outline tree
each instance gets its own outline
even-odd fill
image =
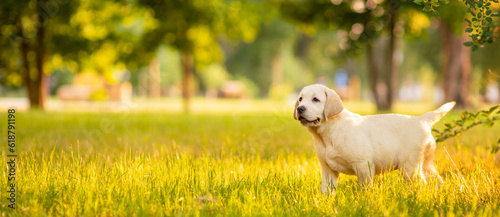
[[[159,0],[139,0],[139,4],[145,6],[152,11],[151,15],[156,19],[156,26],[145,33],[142,38],[142,42],[135,53],[140,54],[148,54],[143,57],[144,61],[148,61],[152,59],[153,52],[163,43],[168,44],[181,52],[182,69],[183,73],[182,82],[182,90],[184,102],[184,108],[187,113],[190,109],[190,100],[193,94],[193,73],[195,67],[200,68],[212,62],[218,61],[222,58],[222,54],[217,42],[217,37],[221,34],[226,34],[229,38],[236,39],[252,40],[255,36],[258,23],[258,15],[248,12],[253,9],[252,5],[245,2],[235,1],[229,2],[220,0],[214,1],[192,0],[194,1],[172,0],[167,1]]]
[[[227,57],[226,64],[229,72],[230,72],[237,77],[246,77],[255,83],[258,87],[259,91],[259,95],[264,96],[269,93],[269,91],[272,85],[280,83],[283,79],[283,69],[281,55],[284,47],[292,42],[295,34],[294,27],[278,19],[274,19],[270,21],[262,23],[260,30],[255,40],[250,43],[241,44],[235,47],[231,55]]]
[[[1,18],[0,28],[4,30],[0,36],[0,45],[4,51],[0,55],[0,70],[7,74],[10,79],[20,77],[26,89],[31,108],[43,109],[45,98],[48,94],[46,77],[54,68],[65,67],[75,72],[91,68],[100,73],[107,73],[115,67],[119,59],[116,53],[130,53],[129,49],[121,43],[131,38],[127,28],[117,29],[118,25],[126,15],[130,15],[130,10],[124,10],[128,6],[123,2],[107,1],[103,2],[90,0],[84,1],[29,0],[17,1],[8,0],[0,2]]]
[[[276,1],[276,4],[280,5],[283,16],[289,20],[300,25],[312,25],[318,28],[327,29],[339,29],[343,31],[347,42],[340,47],[345,55],[351,55],[356,53],[361,49],[365,49],[366,55],[367,66],[369,73],[370,88],[372,92],[374,100],[379,110],[390,110],[395,96],[397,77],[397,67],[395,59],[395,53],[397,46],[396,24],[399,19],[399,14],[410,8],[418,7],[412,3],[406,3],[395,0],[383,1],[378,3],[374,1],[343,1],[339,0],[330,2],[324,1]],[[386,63],[381,65],[386,65],[387,70],[381,70],[381,66],[377,60],[377,56],[374,52],[374,41],[382,35],[385,30],[388,34],[389,42],[384,50],[386,50]]]
[[[438,10],[441,16],[439,29],[440,31],[443,55],[442,75],[444,95],[445,101],[454,101],[457,103],[456,107],[463,108],[469,106],[469,87],[471,70],[471,48],[462,45],[468,40],[468,35],[464,32],[465,22],[466,7],[458,2],[452,2],[446,5],[441,6]]]
[[[0,3],[1,19],[0,28],[7,30],[1,36],[1,46],[4,50],[1,60],[1,67],[5,72],[14,76],[22,77],[23,82],[26,87],[27,93],[31,108],[43,109],[45,96],[47,95],[46,76],[47,72],[44,64],[47,58],[47,48],[46,39],[48,34],[46,28],[53,23],[62,20],[53,17],[59,12],[61,17],[67,18],[74,3],[69,3],[62,5],[54,1],[31,0],[15,1],[7,0]],[[12,54],[17,54],[20,64],[16,60]],[[35,7],[30,7],[30,5],[35,5]]]

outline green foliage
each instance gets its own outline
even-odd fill
[[[436,142],[442,142],[447,139],[460,136],[465,132],[476,126],[484,125],[490,128],[494,125],[495,121],[500,120],[500,109],[498,109],[500,106],[494,106],[487,110],[480,111],[476,113],[472,113],[465,111],[462,113],[460,119],[457,119],[449,123],[445,123],[445,128],[441,131],[435,129],[431,130],[436,134],[434,135]],[[491,153],[497,153],[500,149],[500,137],[498,141],[492,148]]]
[[[367,9],[354,9],[355,1],[285,1],[275,0],[276,7],[280,8],[281,15],[287,20],[297,25],[306,32],[313,30],[341,30],[343,34],[339,40],[343,41],[339,46],[343,53],[348,55],[357,54],[361,48],[368,42],[378,37],[386,26],[388,5],[398,7],[403,3],[399,2],[395,3],[386,1],[380,4],[373,3],[373,8]]]
[[[64,1],[38,0],[16,1],[7,0],[0,3],[0,40],[0,46],[3,51],[0,55],[0,71],[6,74],[5,79],[15,80],[19,77],[25,78],[21,81],[26,82],[26,69],[23,64],[24,55],[21,51],[24,42],[27,50],[28,69],[32,72],[36,70],[33,51],[43,50],[43,67],[47,75],[54,71],[67,71],[71,72],[92,71],[102,74],[111,74],[116,69],[124,69],[120,56],[130,53],[132,45],[136,40],[134,25],[134,21],[128,23],[123,20],[135,20],[138,14],[142,12],[139,8],[133,11],[128,3],[119,1],[97,1],[93,0],[77,1]],[[35,39],[40,27],[44,27],[44,40],[40,43]],[[43,19],[40,24],[36,14],[40,14]]]
[[[468,7],[467,12],[468,16],[465,20],[468,26],[464,31],[469,34],[471,41],[463,43],[466,46],[472,47],[473,52],[479,48],[479,47],[489,43],[493,43],[499,37],[500,27],[497,16],[498,18],[500,16],[500,12],[497,11],[499,6],[493,4],[498,4],[499,0],[459,0]],[[439,6],[450,3],[450,0],[413,0],[414,3],[425,6],[422,11],[432,13],[435,17],[440,18],[442,14],[436,10]]]
[[[220,64],[213,64],[207,67],[206,67],[202,74],[202,77],[207,89],[214,90],[218,90],[222,85],[225,81],[230,80],[229,77],[228,73],[224,67]]]
[[[413,2],[418,5],[422,5],[424,6],[422,10],[423,12],[432,13],[435,17],[440,18],[440,13],[436,11],[436,7],[437,8],[443,4],[448,4],[449,2],[449,0],[414,0]]]
[[[135,49],[128,58],[128,60],[135,60],[143,64],[149,62],[153,57],[158,47],[165,43],[183,53],[193,55],[195,65],[200,69],[222,59],[223,55],[217,42],[217,38],[221,35],[226,35],[229,39],[249,41],[253,40],[257,33],[260,22],[260,18],[257,13],[252,13],[258,9],[253,2],[241,1],[226,1],[220,0],[214,1],[194,0],[190,1],[176,0],[162,1],[164,0],[138,0],[138,7],[145,8],[148,12],[148,16],[152,18],[152,28],[145,30],[141,38],[140,45],[136,46]],[[240,16],[245,18],[240,20]]]
[[[272,61],[276,58],[285,66],[285,62],[282,54],[285,47],[293,43],[297,37],[297,32],[295,27],[278,19],[276,19],[265,23],[260,28],[260,30],[254,41],[250,43],[242,43],[236,46],[231,56],[227,56],[227,62],[226,67],[233,77],[245,77],[257,85],[257,95],[264,96],[268,93],[272,82],[272,77],[270,73]]]
[[[470,34],[471,41],[463,43],[466,46],[472,47],[472,50],[476,50],[482,45],[488,43],[493,43],[498,37],[498,28],[500,28],[498,21],[495,21],[494,18],[500,16],[500,14],[498,11],[492,12],[496,9],[492,5],[493,3],[497,4],[500,2],[497,0],[465,0],[464,2],[468,7],[467,12],[472,18],[470,19],[466,18],[465,21],[467,22],[468,26],[465,31]]]

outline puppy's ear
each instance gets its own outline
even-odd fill
[[[299,106],[299,101],[297,100],[295,104],[294,111],[294,119],[297,120],[298,120],[297,110],[298,104]]]
[[[326,120],[327,120],[339,114],[344,108],[344,106],[340,98],[337,93],[333,90],[328,88],[325,89],[326,99],[324,111],[324,116]]]

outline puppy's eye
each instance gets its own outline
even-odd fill
[[[313,102],[320,102],[320,100],[318,98],[314,97],[313,100]]]
[[[302,101],[302,97],[300,97],[299,100],[299,102]]]

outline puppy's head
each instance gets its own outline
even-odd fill
[[[340,98],[335,91],[323,85],[318,84],[314,84],[303,88],[295,105],[294,116],[295,119],[300,121],[303,126],[318,126],[325,121],[338,115],[344,108],[344,106]]]

